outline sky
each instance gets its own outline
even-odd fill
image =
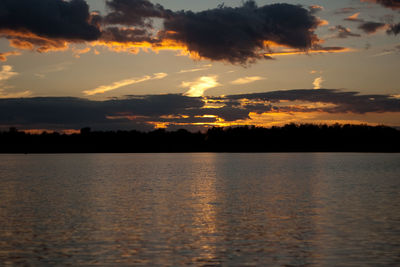
[[[229,126],[252,125],[267,127],[295,123],[352,123],[400,127],[400,16],[400,0],[322,0],[318,1],[298,0],[293,1],[187,0],[0,0],[0,130],[12,127],[29,131],[52,130],[72,132],[86,126],[98,130],[151,130],[155,128],[201,130],[215,126]]]

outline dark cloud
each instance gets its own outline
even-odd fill
[[[107,0],[106,3],[107,7],[112,11],[106,15],[104,19],[106,23],[111,24],[117,24],[135,26],[140,26],[151,27],[152,24],[149,18],[164,18],[169,16],[172,12],[163,8],[160,4],[154,4],[147,0]]]
[[[396,10],[396,9],[400,9],[400,0],[360,0],[363,2],[370,2],[377,3],[389,8]]]
[[[310,50],[313,52],[333,52],[331,53],[338,52],[342,52],[348,50],[348,48],[344,47],[335,46],[329,47],[325,47],[317,45]]]
[[[357,9],[353,7],[348,7],[344,8],[341,8],[335,11],[334,13],[337,14],[348,14],[353,13],[357,11]]]
[[[350,29],[345,27],[341,25],[336,25],[338,26],[331,27],[329,30],[332,32],[337,32],[335,38],[340,38],[342,39],[350,37],[359,37],[362,35],[358,34],[352,33]]]
[[[207,101],[213,101],[225,105],[215,108],[206,108],[204,99],[199,97],[189,97],[178,94],[158,95],[131,96],[121,99],[114,99],[103,101],[96,101],[78,98],[50,97],[14,99],[0,99],[0,128],[6,128],[13,126],[23,129],[79,129],[86,126],[101,130],[108,129],[137,129],[142,130],[151,129],[156,123],[163,123],[181,125],[189,125],[195,123],[215,123],[222,119],[227,122],[233,123],[239,120],[245,120],[250,118],[250,113],[280,112],[284,113],[301,112],[352,113],[364,114],[368,112],[400,112],[400,99],[385,95],[361,95],[356,92],[347,92],[329,89],[314,90],[310,89],[298,90],[276,91],[262,93],[232,95],[221,97],[208,97]]]
[[[385,23],[375,22],[370,22],[366,21],[368,22],[362,22],[364,23],[360,24],[358,28],[362,30],[366,33],[368,34],[372,34],[376,32],[380,29],[384,28],[386,25]]]
[[[240,7],[235,8],[227,7],[221,7],[196,13],[189,11],[182,11],[175,13],[169,18],[164,20],[164,32],[160,37],[174,40],[187,46],[189,51],[197,53],[201,57],[213,60],[219,60],[243,64],[254,61],[259,58],[263,58],[264,41],[271,41],[279,44],[301,49],[307,49],[311,47],[313,43],[317,38],[313,31],[319,25],[319,20],[315,17],[311,15],[309,11],[299,6],[287,4],[275,4],[258,7],[254,1],[247,1]]]
[[[102,35],[101,38],[103,41],[113,41],[122,43],[131,42],[154,42],[154,40],[146,29],[126,28],[112,27],[108,27],[102,31]]]
[[[22,32],[25,36],[31,33],[41,37],[72,40],[87,41],[96,40],[100,35],[100,30],[95,26],[89,23],[90,17],[88,4],[83,0],[73,0],[69,1],[57,0],[0,0],[0,33]]]
[[[313,6],[309,6],[309,9],[311,14],[315,14],[325,9],[321,6],[317,5],[311,5]]]
[[[396,24],[394,24],[390,25],[389,29],[387,31],[388,34],[392,34],[396,35],[400,33],[400,23]]]
[[[323,108],[322,111],[333,113],[343,113],[350,112],[362,114],[369,112],[400,112],[400,100],[392,97],[389,95],[361,95],[357,92],[347,92],[331,89],[320,89],[318,90],[304,89],[302,90],[298,90],[276,91],[264,93],[234,95],[228,96],[225,98],[236,101],[243,99],[268,101],[272,103],[278,103],[282,100],[289,101],[304,101],[312,103],[317,103],[315,102],[334,104],[336,107],[331,107]]]
[[[85,0],[1,0],[0,5],[0,35],[10,40],[11,46],[22,49],[35,49],[40,52],[68,49],[68,42],[78,42],[99,40],[106,43],[117,42],[121,43],[136,42],[144,42],[151,43],[155,48],[160,49],[167,43],[187,49],[192,55],[213,60],[241,64],[251,63],[258,59],[268,58],[265,53],[271,52],[266,42],[274,43],[306,51],[311,48],[318,40],[314,31],[322,22],[312,14],[322,8],[318,6],[312,6],[310,11],[298,5],[284,4],[274,4],[258,7],[253,0],[245,1],[242,6],[234,8],[221,5],[217,8],[199,12],[183,11],[173,12],[158,4],[154,4],[148,0],[107,0],[106,3],[109,13],[103,16],[95,12],[89,13],[89,8]],[[161,18],[164,28],[156,35],[152,28],[152,18]]]
[[[86,126],[91,126],[98,129],[126,129],[138,127],[144,129],[143,127],[151,128],[147,122],[152,120],[153,117],[159,119],[162,115],[179,114],[190,108],[198,108],[204,105],[203,101],[199,98],[188,97],[180,95],[148,95],[146,96],[132,96],[122,99],[113,99],[105,101],[94,101],[86,99],[67,97],[47,97],[12,99],[0,99],[0,125],[4,127],[15,126],[22,128],[79,129]],[[128,119],[137,117],[137,119]]]

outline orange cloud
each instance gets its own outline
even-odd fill
[[[154,40],[154,42],[142,41],[144,42],[121,42],[100,40],[91,42],[91,45],[95,47],[98,46],[102,46],[107,48],[111,51],[116,52],[126,52],[134,54],[140,53],[138,52],[142,51],[147,52],[152,51],[156,53],[166,50],[167,51],[181,51],[176,55],[183,56],[188,56],[195,60],[199,60],[204,59],[198,53],[194,51],[190,51],[185,44],[173,40],[167,39],[161,40]]]
[[[2,29],[4,30],[0,30],[0,37],[4,37],[8,39],[10,43],[10,46],[16,48],[24,50],[36,50],[38,52],[62,51],[68,49],[68,41],[61,39],[54,39],[43,37],[37,35],[27,31],[22,31],[6,30]]]
[[[343,47],[318,47],[320,48],[316,48],[305,51],[303,50],[291,49],[287,49],[277,52],[266,53],[263,55],[271,57],[276,56],[280,56],[301,55],[313,54],[334,53],[340,53],[351,52],[355,51],[354,49]]]
[[[360,14],[360,12],[358,12],[346,18],[345,20],[352,21],[360,21],[360,19],[358,18]]]
[[[81,49],[73,48],[72,51],[75,58],[81,58],[79,57],[83,54],[85,54],[91,51],[91,48],[89,47],[88,47]]]
[[[17,51],[10,51],[8,52],[0,53],[0,61],[4,61],[3,62],[7,61],[7,57],[12,56],[16,56],[21,55],[21,53]]]

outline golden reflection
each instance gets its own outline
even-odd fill
[[[201,262],[206,264],[213,261],[217,256],[216,251],[217,253],[218,248],[216,244],[218,240],[217,231],[218,233],[217,224],[217,207],[218,203],[216,185],[215,163],[214,163],[216,155],[212,154],[204,154],[205,159],[200,159],[201,163],[201,168],[198,172],[193,172],[192,183],[190,187],[191,193],[190,191],[191,197],[195,200],[191,202],[194,215],[192,231],[191,235],[199,237],[194,245],[201,249],[201,254],[194,256],[191,262]]]

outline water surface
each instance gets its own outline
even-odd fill
[[[315,153],[225,154],[200,153],[196,154],[97,154],[45,155],[0,155],[0,265],[39,265],[166,266],[399,266],[400,260],[400,154]]]

